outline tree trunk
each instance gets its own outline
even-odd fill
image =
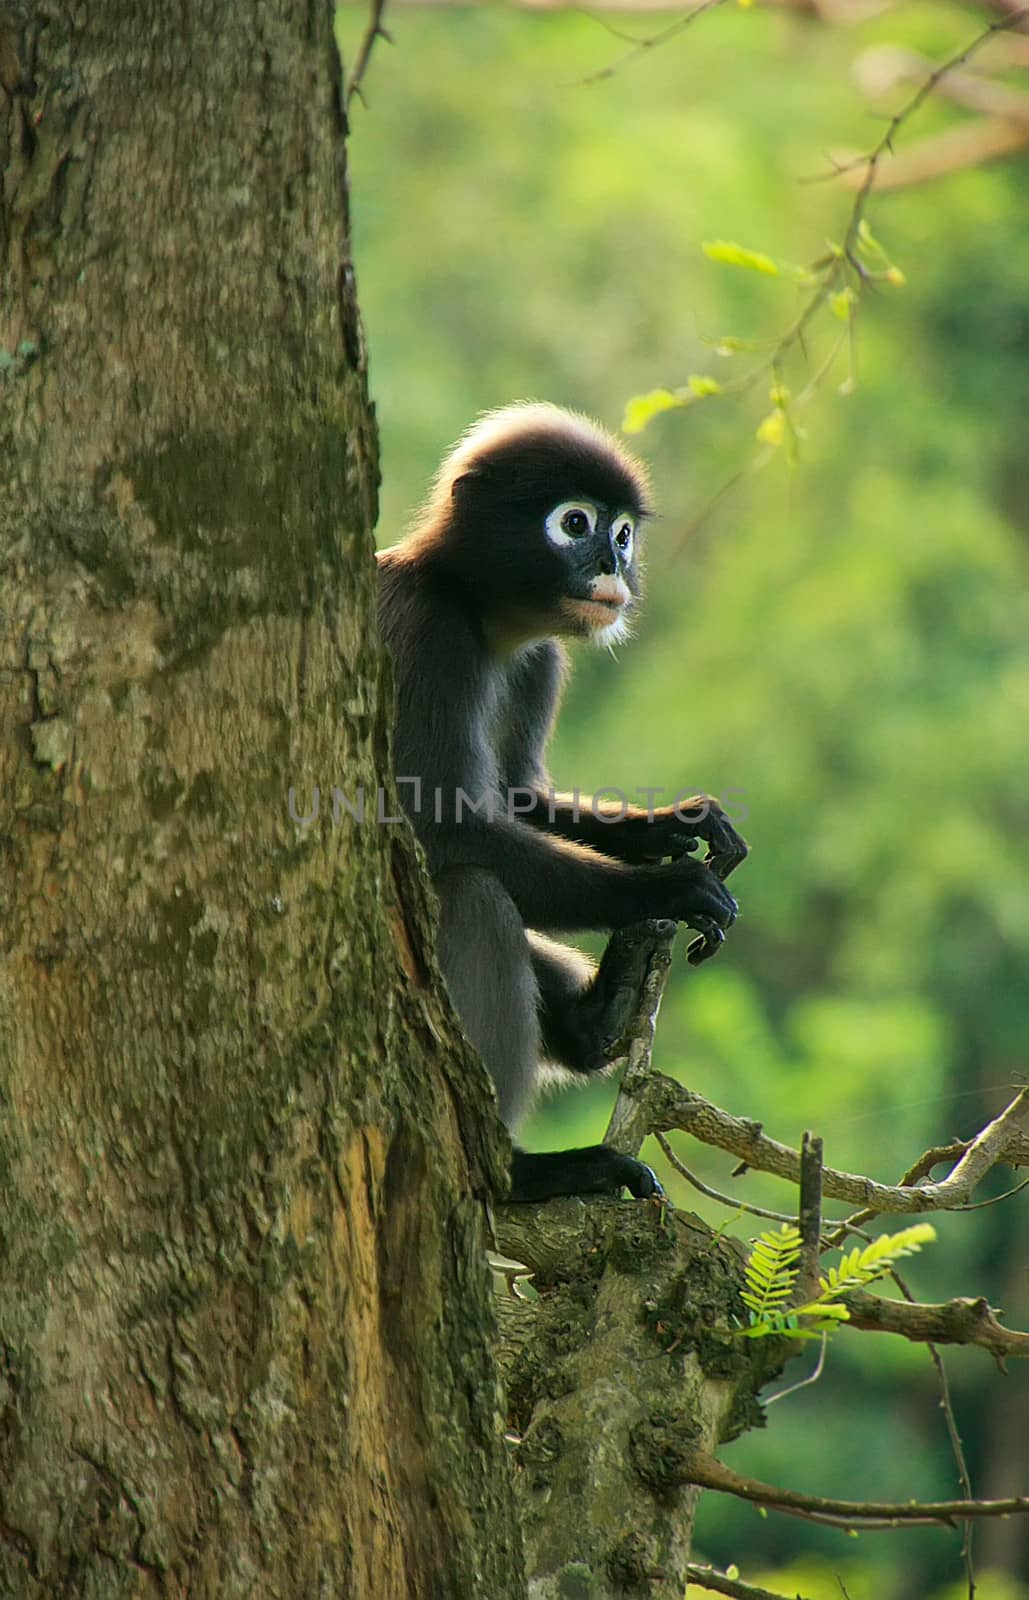
[[[376,823],[376,788],[387,766],[387,683],[371,617],[376,451],[348,253],[341,111],[330,7],[296,0],[46,3],[0,0],[0,830],[0,1588],[2,1596],[369,1597],[511,1597],[524,1592],[518,1536],[496,1424],[497,1399],[475,1185],[497,1173],[485,1082],[438,1001],[423,898],[406,827]],[[332,785],[368,804],[364,823],[329,816]]]

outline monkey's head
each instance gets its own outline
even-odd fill
[[[442,466],[426,513],[437,539],[470,592],[489,631],[513,645],[546,634],[564,634],[608,645],[623,638],[640,595],[639,539],[642,522],[650,512],[647,472],[613,437],[590,419],[549,404],[525,403],[488,413],[471,428]]]

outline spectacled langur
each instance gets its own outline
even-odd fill
[[[584,417],[548,404],[516,404],[481,417],[443,462],[423,510],[404,539],[379,555],[380,628],[394,658],[397,689],[395,764],[403,799],[424,849],[441,908],[437,951],[454,1003],[495,1084],[501,1117],[513,1132],[530,1107],[541,1074],[555,1066],[582,1078],[604,1071],[635,1010],[654,940],[680,921],[699,932],[688,957],[695,964],[716,953],[739,908],[723,881],[748,851],[718,803],[705,796],[664,808],[605,808],[581,797],[553,795],[544,761],[568,665],[562,637],[606,645],[625,639],[640,598],[639,540],[651,503],[645,470],[608,433]],[[650,1167],[604,1144],[536,1155],[515,1149],[510,1198],[523,1201],[627,1189],[641,1199],[662,1192]],[[586,929],[615,930],[598,965],[547,935]],[[692,859],[700,839],[710,847],[706,861]]]

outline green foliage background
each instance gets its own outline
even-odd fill
[[[676,966],[661,1016],[656,1062],[720,1104],[796,1144],[806,1126],[824,1135],[827,1162],[893,1181],[926,1146],[981,1126],[1025,1069],[1029,1026],[1027,856],[1029,773],[1029,223],[1026,162],[1000,164],[872,200],[869,221],[908,282],[868,298],[857,321],[857,390],[841,398],[845,353],[801,419],[806,431],[797,468],[778,457],[748,474],[698,522],[713,496],[760,452],[753,431],[768,408],[766,383],[745,401],[716,400],[657,419],[643,437],[663,515],[649,536],[649,602],[639,638],[618,659],[581,655],[551,762],[558,783],[730,790],[754,852],[737,880],[744,913],[723,955],[698,973]],[[576,13],[396,10],[366,78],[369,106],[354,105],[351,156],[358,273],[384,445],[381,542],[395,539],[444,449],[480,409],[529,395],[581,407],[616,428],[629,395],[706,371],[728,379],[747,356],[717,357],[710,344],[723,335],[775,338],[800,308],[797,286],[708,262],[700,242],[725,237],[791,262],[813,261],[843,231],[851,200],[837,185],[798,182],[824,169],[827,147],[869,148],[882,130],[851,82],[851,59],[872,42],[899,42],[944,59],[982,25],[974,8],[927,3],[846,31],[759,9],[721,9],[598,84],[580,80],[626,50],[597,20]],[[771,1411],[769,1428],[729,1447],[732,1464],[797,1488],[858,1498],[949,1497],[959,1491],[925,1351],[844,1329],[834,1339],[826,1378]],[[705,1497],[698,1529],[703,1552],[812,1595],[882,1600],[949,1596],[960,1571],[956,1533],[842,1535]],[[941,1238],[905,1274],[921,1299],[983,1293],[1026,1326],[1025,1196],[970,1215],[935,1218]],[[1023,1491],[1029,1403],[1024,1373],[1001,1377],[981,1352],[947,1356],[977,1494]],[[613,1091],[609,1084],[548,1103],[525,1136],[531,1148],[600,1138]],[[1012,1600],[1025,1562],[1024,1529],[1005,1523],[980,1531],[981,1600]],[[684,1159],[716,1186],[756,1202],[789,1208],[793,1192],[769,1179],[732,1177],[732,1163],[679,1141]],[[829,316],[784,376],[799,391],[841,330]],[[906,143],[960,115],[935,101],[902,137]],[[671,1179],[673,1198],[723,1225],[729,1215]],[[365,13],[345,10],[341,28],[351,56]],[[744,1238],[763,1224],[732,1221]]]

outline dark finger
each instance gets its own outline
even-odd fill
[[[671,859],[678,859],[685,855],[692,854],[698,850],[701,842],[699,837],[679,832],[668,837],[666,850]]]
[[[712,852],[705,859],[705,863],[720,881],[724,881],[741,863],[745,857],[744,853],[733,851]]]
[[[710,934],[700,937],[689,946],[687,952],[687,962],[694,967],[701,965],[718,953],[725,938],[724,932],[720,928],[714,927]]]

